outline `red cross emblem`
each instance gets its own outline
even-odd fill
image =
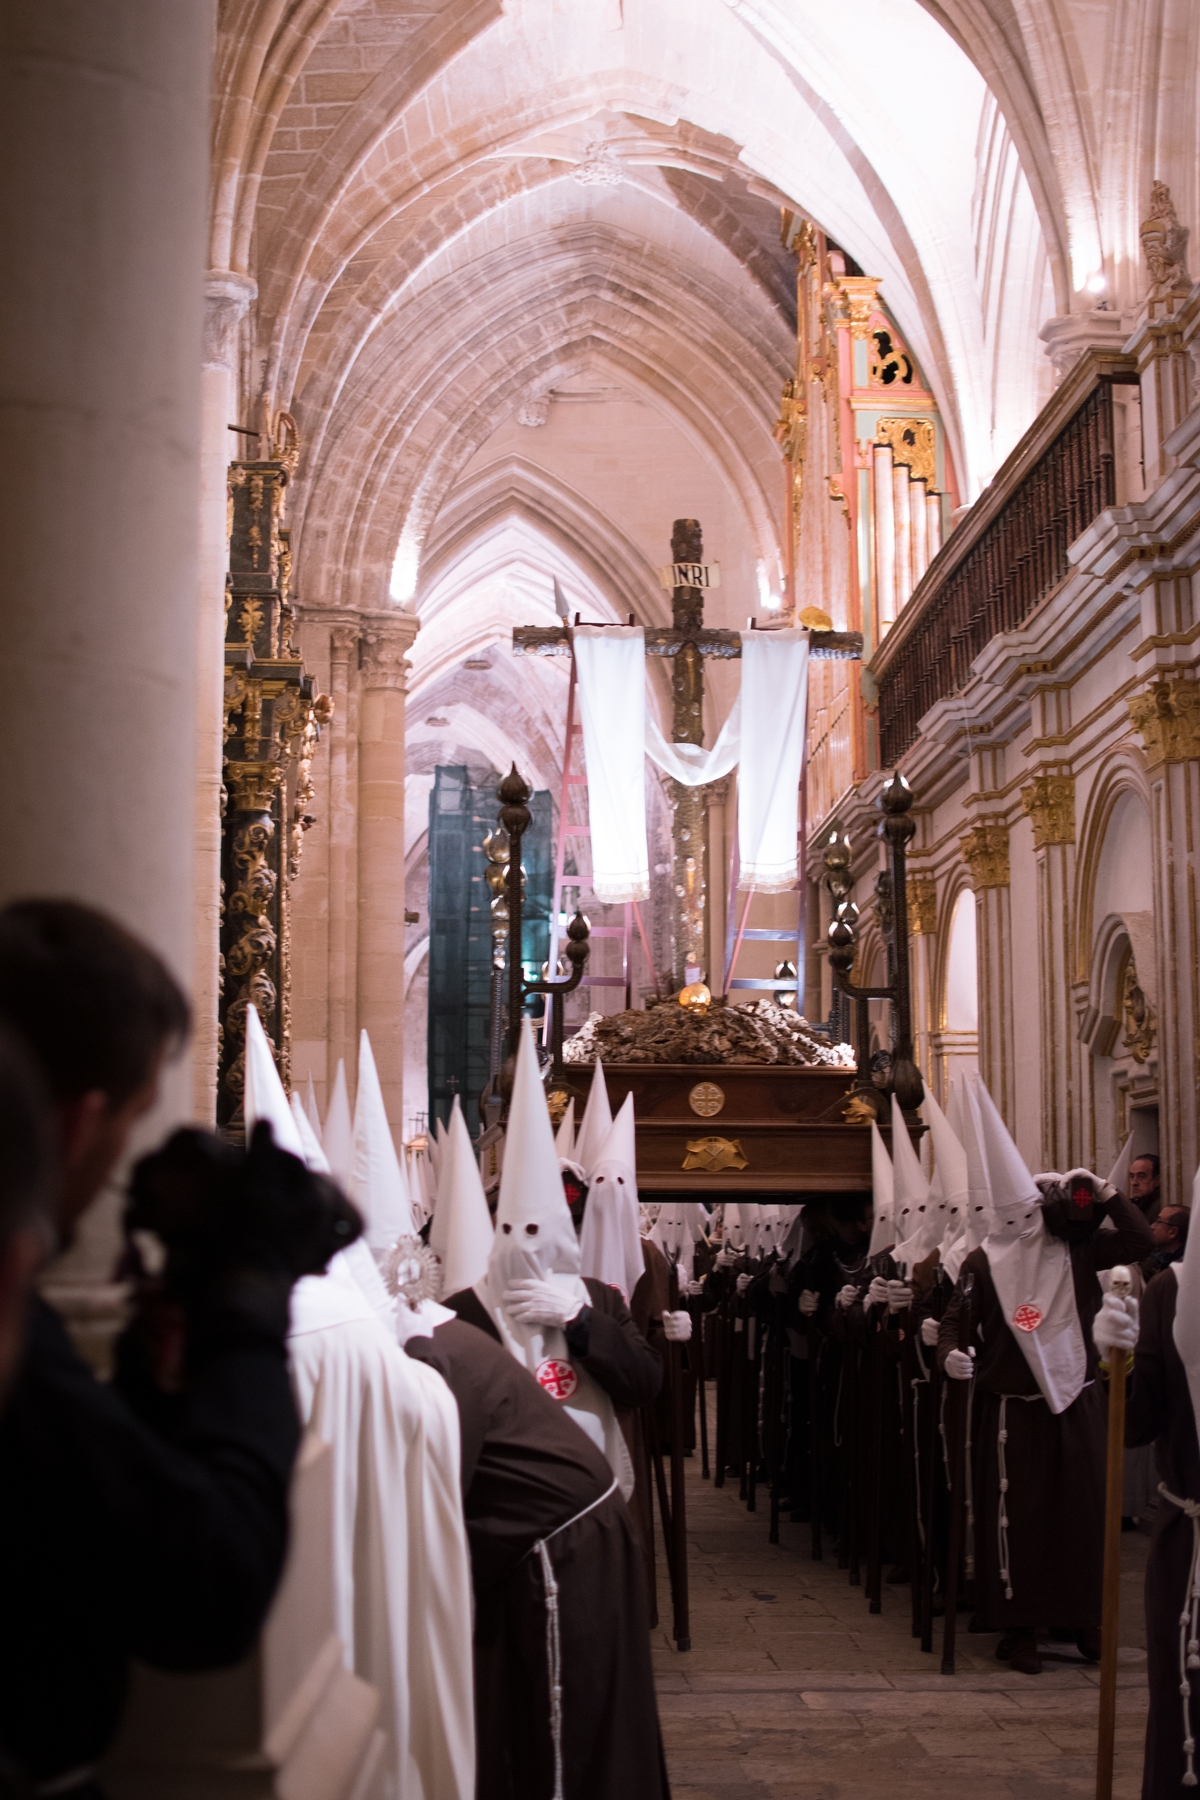
[[[1013,1323],[1020,1330],[1031,1333],[1037,1330],[1043,1319],[1043,1313],[1037,1306],[1031,1303],[1025,1303],[1017,1308],[1013,1316]]]
[[[578,1385],[578,1375],[568,1361],[549,1357],[538,1365],[535,1374],[537,1381],[554,1399],[563,1402],[572,1396]]]

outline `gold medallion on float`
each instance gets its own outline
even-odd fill
[[[688,1095],[688,1100],[691,1110],[700,1117],[707,1118],[717,1115],[723,1109],[725,1102],[725,1092],[714,1082],[704,1081],[693,1086]]]

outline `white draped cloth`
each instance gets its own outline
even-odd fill
[[[809,633],[802,629],[742,632],[741,690],[712,748],[668,742],[645,705],[645,637],[642,628],[577,627],[573,633],[586,758],[594,893],[605,902],[645,899],[649,890],[644,760],[647,756],[669,776],[685,786],[700,787],[738,767],[739,886],[765,892],[790,891],[797,879],[798,793],[804,759]]]
[[[606,903],[640,901],[650,895],[645,799],[645,646],[642,628],[578,626],[573,636],[587,772],[590,839],[593,868],[592,887],[597,900]]]
[[[475,1747],[471,1657],[472,1621],[471,1577],[459,1487],[460,1441],[456,1402],[439,1376],[401,1351],[391,1326],[388,1296],[374,1273],[384,1308],[367,1299],[374,1264],[363,1244],[335,1258],[326,1276],[302,1279],[293,1290],[289,1354],[302,1417],[332,1448],[334,1462],[333,1537],[335,1616],[349,1666],[378,1690],[389,1765],[389,1791],[405,1800],[475,1800]]]

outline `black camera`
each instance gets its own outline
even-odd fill
[[[364,1226],[360,1214],[330,1179],[310,1171],[302,1161],[277,1147],[269,1124],[260,1120],[246,1149],[198,1128],[179,1128],[160,1149],[141,1159],[134,1168],[124,1220],[127,1241],[134,1245],[136,1232],[154,1233],[167,1257],[160,1276],[164,1291],[183,1299],[230,1270],[251,1269],[292,1281],[324,1270],[331,1258],[358,1238]]]

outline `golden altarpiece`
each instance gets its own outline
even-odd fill
[[[290,534],[285,522],[287,490],[299,461],[299,444],[291,416],[280,414],[267,459],[234,462],[229,469],[229,569],[226,594],[224,779],[222,838],[221,987],[217,1119],[219,1127],[237,1126],[242,1116],[246,1009],[255,1005],[286,1085],[290,1089],[290,890],[299,868],[304,833],[312,822],[312,761],[321,726],[330,717],[331,701],[318,695],[292,638],[294,626]]]

